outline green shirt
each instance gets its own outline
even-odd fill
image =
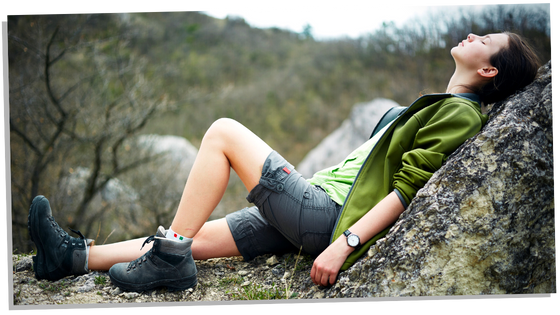
[[[307,180],[310,184],[321,186],[331,198],[335,202],[340,205],[343,205],[346,198],[357,175],[362,165],[370,152],[392,122],[390,122],[373,137],[368,140],[346,157],[346,159],[337,165],[319,171],[313,175],[313,177]]]

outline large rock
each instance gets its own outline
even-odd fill
[[[141,150],[145,154],[158,157],[153,162],[148,163],[144,172],[136,172],[138,177],[133,180],[140,181],[142,185],[136,185],[137,189],[144,195],[148,195],[156,201],[160,202],[165,200],[170,201],[174,204],[174,199],[179,200],[184,188],[188,176],[199,151],[186,139],[181,136],[148,134],[139,136],[136,141]],[[154,195],[154,190],[162,190],[156,195]]]
[[[186,139],[182,137],[171,135],[162,135],[150,134],[148,135],[142,135],[138,137],[137,141],[140,145],[142,147],[149,150],[153,154],[162,154],[164,159],[168,162],[174,163],[183,171],[187,173],[190,171],[196,157],[198,150]]]
[[[340,274],[338,283],[325,292],[324,297],[416,296],[545,293],[556,293],[553,163],[551,74],[550,62],[541,68],[537,80],[521,92],[500,103],[495,104],[489,113],[490,120],[480,133],[462,145],[420,191],[387,235],[370,248],[369,252],[348,270]]]
[[[369,139],[372,131],[377,123],[386,111],[393,107],[399,106],[399,104],[391,100],[379,98],[369,102],[355,105],[351,112],[349,117],[341,124],[341,126],[329,135],[318,145],[308,153],[296,168],[305,178],[309,178],[316,172],[323,169],[337,164],[345,158],[355,149]]]

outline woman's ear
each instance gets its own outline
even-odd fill
[[[479,75],[485,78],[491,78],[495,77],[498,73],[498,69],[494,67],[483,67],[485,68],[478,69],[477,72]]]

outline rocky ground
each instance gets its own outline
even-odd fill
[[[32,269],[32,258],[28,255],[13,255],[13,305],[51,305],[74,304],[131,303],[186,302],[210,301],[297,299],[322,298],[325,291],[313,284],[309,276],[313,260],[308,256],[298,256],[297,252],[280,256],[270,255],[258,257],[250,262],[246,262],[240,257],[213,259],[205,261],[197,261],[198,273],[198,283],[196,287],[183,291],[169,292],[164,289],[138,293],[122,291],[111,283],[107,272],[93,271],[81,276],[72,276],[56,281],[37,280]]]

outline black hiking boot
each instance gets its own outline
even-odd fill
[[[156,234],[147,238],[142,246],[153,241],[153,247],[141,257],[129,263],[122,263],[116,264],[110,268],[109,275],[112,283],[123,290],[139,292],[146,291],[161,287],[166,287],[170,290],[184,290],[193,287],[197,284],[197,270],[192,255],[191,248],[192,240],[188,241],[178,241],[165,238],[165,229],[160,225]]]
[[[30,207],[28,218],[28,229],[32,240],[37,248],[37,255],[33,257],[33,268],[37,279],[43,279],[55,281],[70,275],[79,275],[88,273],[87,262],[87,246],[91,245],[93,241],[84,237],[79,231],[71,230],[80,236],[75,238],[68,235],[56,222],[52,216],[52,212],[48,200],[43,196],[36,196]]]

